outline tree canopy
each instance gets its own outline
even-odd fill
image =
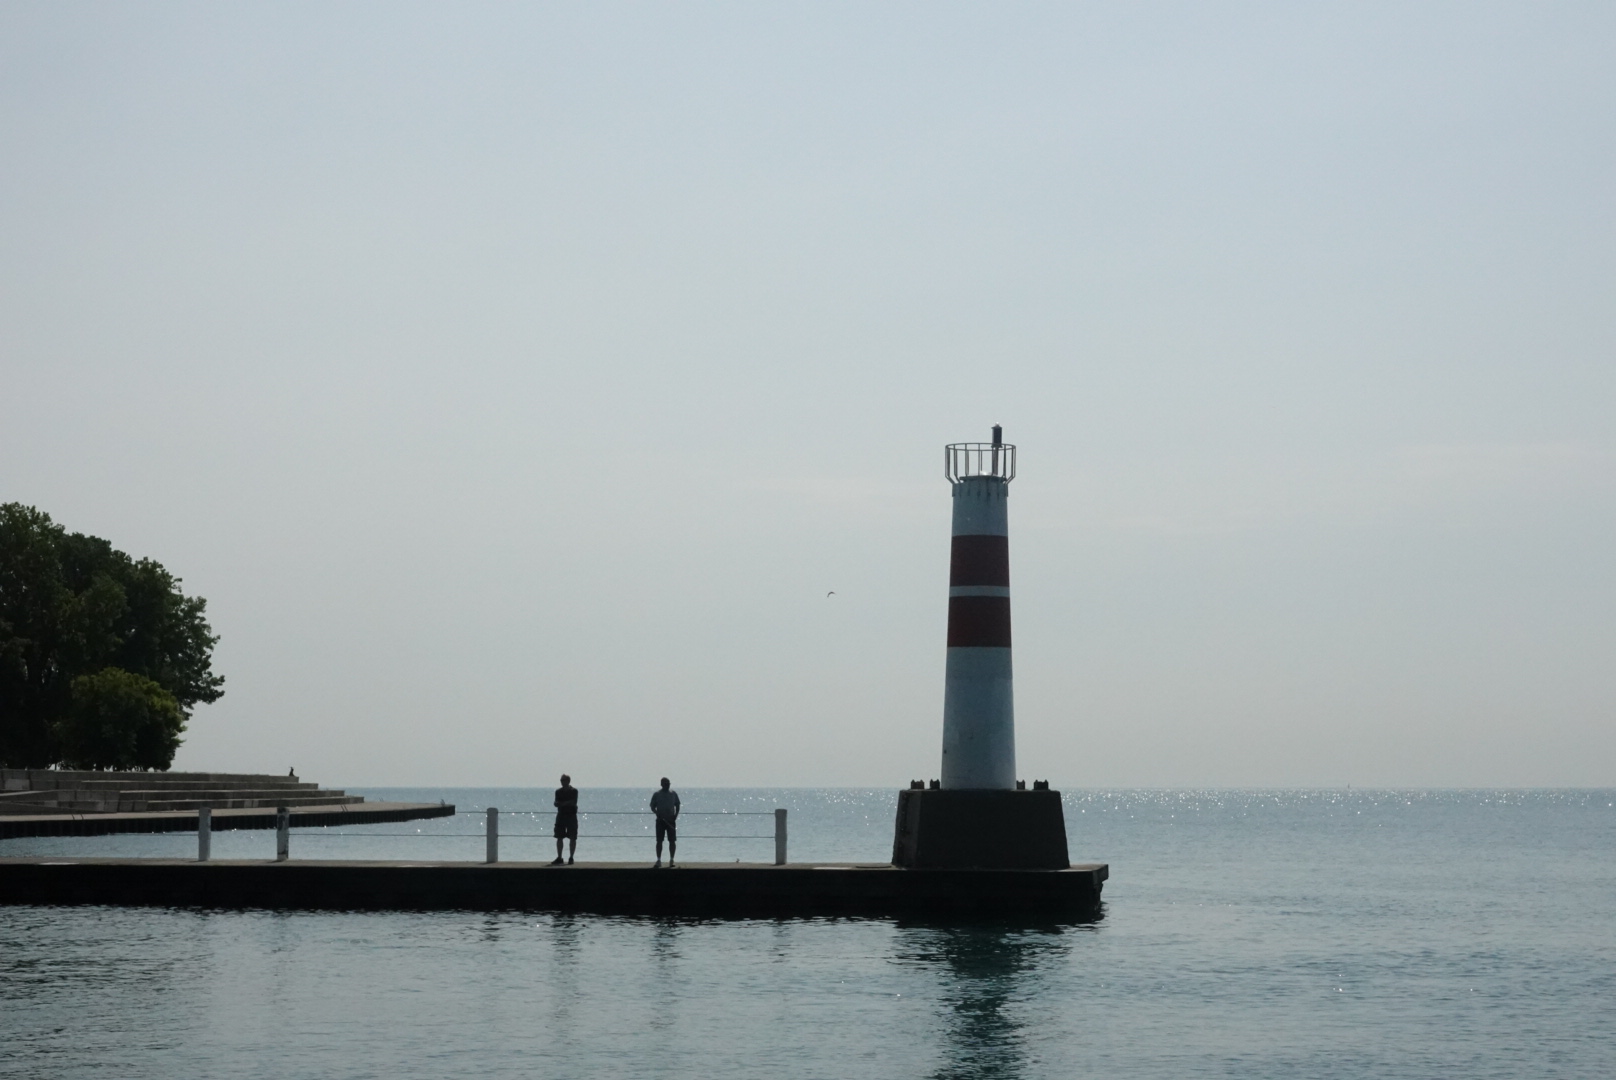
[[[152,559],[134,559],[100,538],[65,531],[35,507],[0,503],[0,765],[35,768],[47,767],[168,769],[194,706],[221,698],[224,679],[211,671],[212,649],[217,640],[205,618],[205,599],[183,595],[179,580]]]

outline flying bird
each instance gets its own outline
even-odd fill
[[[827,592],[826,597],[828,598],[831,596],[835,595],[835,594],[834,590]]]

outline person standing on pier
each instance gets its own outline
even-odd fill
[[[680,810],[680,797],[671,789],[669,778],[663,777],[660,781],[661,788],[651,796],[650,807],[656,818],[656,862],[653,868],[660,868],[663,842],[666,836],[669,847],[669,868],[675,867],[676,845],[676,823]]]
[[[571,865],[574,859],[578,834],[578,790],[571,786],[571,777],[564,773],[560,778],[561,787],[556,790],[553,804],[557,810],[554,832],[557,848],[557,856],[551,865],[563,865],[562,851],[564,840],[570,843],[570,852],[564,863]]]

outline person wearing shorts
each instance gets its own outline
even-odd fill
[[[562,786],[556,790],[553,804],[556,809],[554,832],[557,848],[557,856],[551,865],[563,865],[562,850],[564,841],[570,842],[570,852],[564,863],[571,865],[575,854],[578,831],[578,790],[571,786],[570,776],[563,774],[560,778]]]
[[[669,846],[669,867],[674,868],[677,838],[676,824],[680,809],[679,795],[671,789],[669,778],[663,777],[660,782],[660,789],[651,796],[650,807],[656,817],[656,861],[653,868],[660,868],[662,847],[665,837]]]

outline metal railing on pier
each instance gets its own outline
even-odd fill
[[[481,831],[393,833],[333,831],[344,826],[313,826],[297,830],[301,839],[350,839],[358,837],[392,839],[484,838],[486,847],[485,863],[499,863],[500,819],[502,815],[555,816],[556,810],[524,809],[503,811],[491,806],[484,811],[457,811],[455,817],[483,817],[484,827]],[[721,833],[683,834],[679,840],[774,840],[776,866],[787,862],[787,809],[778,808],[771,811],[683,811],[678,817],[773,817],[774,828],[771,834]],[[277,811],[275,833],[276,861],[287,861],[290,856],[290,840],[293,829],[289,810],[282,808]],[[198,861],[208,861],[211,856],[211,810],[203,807],[198,813]],[[655,837],[649,825],[640,832],[577,833],[577,839],[646,840]],[[579,820],[591,817],[655,817],[645,810],[609,811],[578,811]],[[503,832],[504,837],[514,839],[555,839],[553,833],[531,832]]]

